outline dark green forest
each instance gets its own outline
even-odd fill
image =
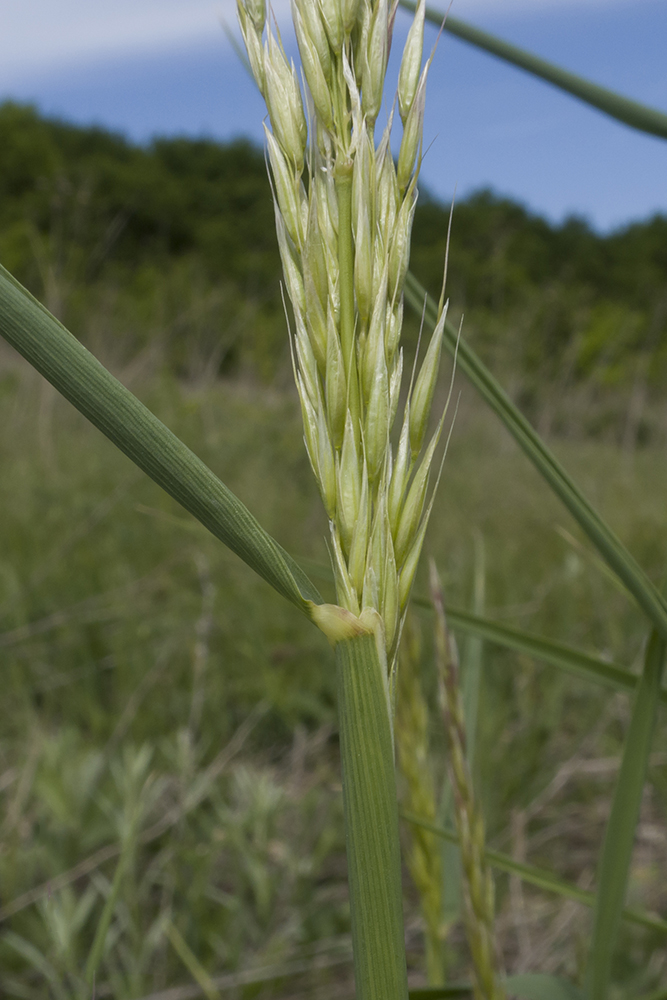
[[[224,145],[209,139],[159,138],[144,148],[97,127],[80,127],[42,117],[33,107],[9,103],[0,106],[0,259],[92,348],[125,362],[144,348],[161,352],[161,358],[178,376],[191,377],[250,369],[265,381],[286,370],[289,362],[270,194],[263,151],[243,139]],[[490,191],[481,191],[454,206],[448,289],[454,319],[465,313],[464,334],[505,379],[529,412],[548,398],[547,385],[558,394],[585,384],[589,399],[639,388],[646,399],[663,380],[667,362],[667,215],[660,215],[601,236],[582,219],[570,218],[557,226]],[[432,293],[440,292],[450,210],[423,191],[414,224],[412,269]],[[605,419],[596,411],[588,430],[604,429]]]

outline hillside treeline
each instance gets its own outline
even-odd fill
[[[286,366],[287,352],[272,209],[263,151],[243,140],[222,144],[207,139],[159,138],[144,148],[99,128],[79,127],[41,117],[33,107],[7,103],[0,107],[0,259],[86,342],[123,361],[144,348],[155,352],[180,375],[191,376],[250,367],[265,379]],[[667,368],[667,216],[659,215],[603,236],[575,217],[555,226],[513,202],[483,190],[455,206],[448,283],[453,315],[465,314],[465,333],[490,363],[507,376],[527,407],[550,385],[557,390],[584,384],[598,392],[621,391],[640,383],[645,395],[662,382]],[[423,195],[415,217],[412,268],[433,293],[439,293],[450,208]]]

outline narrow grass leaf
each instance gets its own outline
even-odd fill
[[[500,871],[519,876],[523,881],[536,887],[574,901],[591,908],[595,906],[595,893],[578,887],[539,867],[518,862],[506,854],[487,848],[485,854],[487,862],[493,867]],[[627,921],[663,933],[667,933],[667,920],[633,908],[624,908],[621,916]],[[455,830],[439,826],[406,811],[401,811],[400,815],[405,820],[429,830],[438,836],[452,843],[458,843],[458,836]]]
[[[667,139],[667,114],[642,104],[583,78],[475,27],[457,18],[447,15],[442,11],[426,7],[425,18],[439,27],[444,23],[444,30],[464,41],[477,47],[538,77],[608,115],[614,119],[640,131]],[[417,4],[409,0],[400,0],[400,4],[407,10],[416,11]]]
[[[584,994],[571,983],[561,978],[539,973],[529,973],[509,976],[505,981],[505,985],[511,995],[523,1000],[584,1000]]]
[[[619,665],[611,663],[571,647],[497,622],[459,609],[447,607],[448,621],[455,632],[477,636],[494,644],[535,658],[589,681],[618,690],[635,692],[638,682],[638,677]],[[430,611],[427,599],[413,598],[413,603],[421,610]],[[659,696],[661,702],[667,704],[667,690],[661,689]]]
[[[592,506],[486,367],[450,324],[445,323],[444,344],[451,353],[457,355],[457,363],[516,440],[527,456],[568,509],[587,536],[638,603],[656,629],[667,639],[667,605],[663,597],[631,555]],[[408,273],[405,286],[405,297],[421,317],[426,298],[425,318],[432,329],[437,321],[437,305],[412,274]]]
[[[336,648],[339,723],[347,856],[357,1000],[405,1000],[408,992],[404,941],[400,855],[393,743],[385,679],[373,635],[363,635],[337,643]]]
[[[623,908],[652,740],[658,713],[659,699],[667,649],[667,643],[654,628],[648,641],[643,672],[638,684],[620,770],[600,859],[593,934],[587,974],[589,1000],[606,1000],[609,985],[612,959]]]
[[[261,526],[239,499],[163,424],[127,389],[104,368],[10,273],[0,266],[0,334],[85,416],[140,468],[289,601],[307,613],[308,602],[322,603],[322,598],[301,568]]]

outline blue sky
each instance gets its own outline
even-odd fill
[[[233,0],[16,0],[7,0],[0,39],[0,97],[34,102],[42,111],[77,122],[102,124],[143,142],[156,134],[209,135],[223,140],[243,134],[261,142],[262,103],[221,30],[220,18],[235,25]],[[459,197],[483,186],[514,198],[554,220],[576,212],[603,231],[658,211],[667,212],[667,142],[631,131],[523,73],[445,34],[440,40],[429,83],[425,137],[429,148],[422,172],[422,184],[447,200],[456,186]],[[452,13],[604,85],[667,111],[667,4],[662,0],[453,0]],[[399,11],[393,51],[398,53],[409,24],[409,15]],[[289,4],[280,0],[275,5],[277,20],[286,24]],[[427,29],[430,48],[436,29]]]

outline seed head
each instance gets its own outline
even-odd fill
[[[253,72],[267,103],[271,127],[265,134],[274,196],[278,240],[286,286],[294,315],[293,360],[308,453],[331,525],[331,551],[339,604],[353,614],[369,614],[384,623],[378,632],[392,661],[432,502],[427,503],[428,476],[441,428],[423,450],[440,358],[442,327],[433,335],[405,411],[397,451],[392,450],[391,435],[401,392],[403,361],[400,339],[403,314],[403,293],[417,193],[416,179],[421,153],[427,67],[421,72],[425,0],[419,0],[399,72],[398,107],[404,130],[396,168],[391,151],[393,109],[376,149],[373,129],[380,109],[397,0],[291,0],[311,123],[310,142],[297,72],[286,56],[279,38],[267,30],[265,0],[237,0],[240,24]]]

